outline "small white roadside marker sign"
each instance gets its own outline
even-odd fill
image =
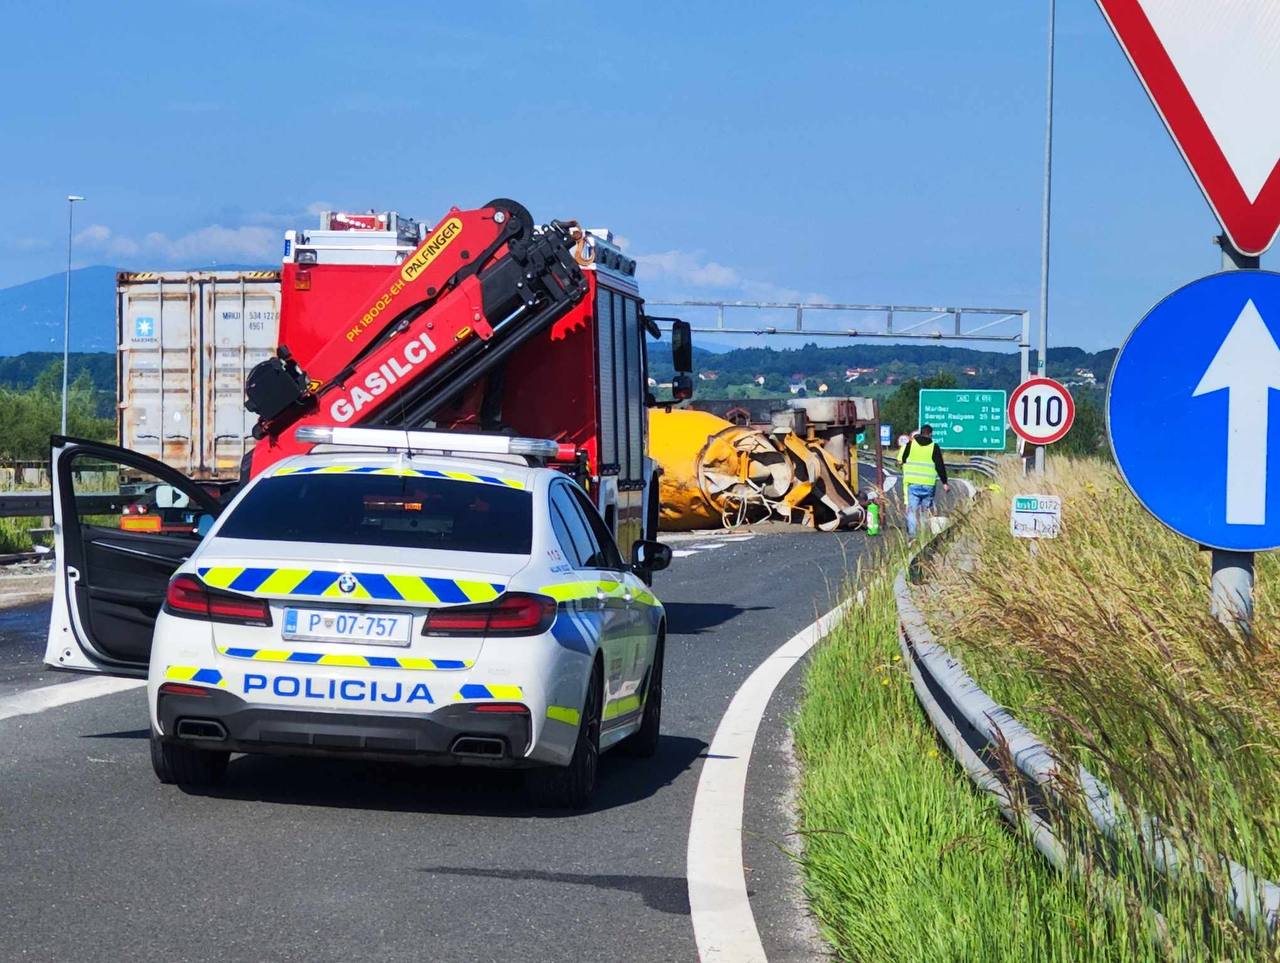
[[[1035,539],[1044,538],[1057,538],[1061,532],[1061,500],[1059,496],[1028,494],[1014,497],[1011,508],[1010,532],[1014,537]]]

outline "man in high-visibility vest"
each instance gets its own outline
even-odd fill
[[[933,439],[932,427],[925,423],[903,448],[900,457],[903,475],[904,497],[908,535],[913,539],[917,533],[919,513],[923,510],[931,510],[934,503],[936,484],[940,479],[944,492],[950,492],[948,478],[941,448]]]

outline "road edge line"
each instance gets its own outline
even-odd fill
[[[743,860],[742,829],[748,768],[758,729],[776,688],[791,670],[843,617],[856,600],[848,599],[807,626],[763,660],[739,687],[721,719],[704,760],[695,795],[688,838],[686,872],[691,919],[700,962],[707,963],[768,963],[747,893]]]
[[[0,721],[24,715],[35,714],[49,709],[144,686],[146,680],[109,677],[93,677],[23,691],[0,698]]]

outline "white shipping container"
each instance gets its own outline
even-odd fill
[[[244,384],[247,373],[276,350],[280,303],[280,275],[278,271],[214,271],[206,272],[121,273],[117,275],[118,444],[164,462],[190,476],[205,479],[238,479],[242,458],[254,445],[250,432],[257,418],[244,408]]]

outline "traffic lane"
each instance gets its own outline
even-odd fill
[[[498,772],[254,757],[233,760],[226,785],[216,793],[190,793],[156,784],[148,762],[145,703],[139,690],[0,722],[0,816],[8,835],[0,853],[0,876],[24,882],[10,891],[10,911],[0,919],[0,947],[22,947],[27,960],[126,955],[138,959],[347,959],[359,955],[395,960],[434,956],[475,959],[594,959],[622,944],[639,961],[695,959],[684,875],[688,824],[701,756],[733,692],[762,658],[832,604],[845,573],[869,544],[862,536],[795,533],[731,541],[680,559],[654,586],[669,608],[664,735],[657,758],[646,761],[605,755],[595,806],[580,815],[531,810],[521,800],[518,775]]]
[[[43,658],[48,629],[51,603],[47,600],[0,610],[0,697],[25,689],[68,681],[77,677],[65,672],[46,671]]]

